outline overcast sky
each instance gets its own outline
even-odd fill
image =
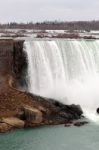
[[[33,21],[34,22],[38,21],[53,20],[67,21],[76,20],[99,20],[99,0],[0,0],[0,22],[8,22],[12,21],[21,22]]]

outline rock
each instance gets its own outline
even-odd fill
[[[80,34],[74,33],[66,33],[62,34],[64,33],[60,33],[56,35],[52,35],[52,38],[66,38],[75,39],[79,39],[82,38],[78,35]]]
[[[83,112],[80,106],[78,105],[73,105],[75,104],[69,105],[61,105],[63,104],[59,105],[60,109],[59,112],[59,116],[60,116],[68,120],[71,120],[80,119],[83,113]]]
[[[69,127],[74,123],[71,121],[69,121],[65,123],[64,127]]]
[[[69,124],[65,124],[64,127],[70,127],[72,125],[68,123]]]
[[[26,122],[30,122],[36,124],[37,122],[37,124],[42,122],[43,119],[42,112],[35,108],[27,106],[24,106],[23,108],[24,116],[23,117]]]
[[[80,106],[81,105],[75,105],[73,104],[69,106],[72,113],[75,113],[75,115],[80,116],[84,113],[83,112]]]
[[[13,130],[12,126],[9,125],[5,123],[0,123],[0,133],[4,133],[10,131],[12,128]]]
[[[82,121],[80,122],[75,122],[74,125],[75,126],[79,127],[84,125],[89,123],[86,121]]]
[[[24,121],[14,117],[9,117],[11,118],[2,118],[2,123],[5,123],[15,128],[23,128],[25,124],[25,122]]]
[[[96,112],[99,114],[99,108],[97,108]]]

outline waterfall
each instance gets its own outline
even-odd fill
[[[97,118],[97,116],[93,117],[93,112],[95,112],[96,108],[99,107],[99,41],[97,40],[62,40],[58,39],[60,40],[54,40],[26,41],[25,44],[25,51],[27,52],[28,60],[28,72],[29,86],[29,90],[31,93],[35,93],[39,95],[56,99],[66,104],[80,104],[85,111],[86,115],[90,118]]]

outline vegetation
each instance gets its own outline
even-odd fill
[[[52,30],[71,30],[69,31],[78,30],[84,30],[88,31],[93,30],[99,30],[99,21],[78,21],[66,22],[50,21],[52,22],[48,21],[44,21],[46,22],[32,23],[34,22],[24,23],[19,23],[13,22],[5,24],[0,24],[0,29],[8,29],[6,28],[15,29],[19,28],[24,29],[34,29],[39,30],[37,29],[43,30],[47,30],[45,29]]]

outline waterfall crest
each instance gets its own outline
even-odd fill
[[[27,53],[28,57],[28,67],[29,87],[29,91],[33,93],[39,94],[39,95],[53,98],[58,99],[62,102],[68,104],[74,103],[76,104],[80,104],[86,111],[86,108],[91,110],[95,110],[99,105],[99,41],[97,40],[57,40],[45,41],[41,40],[43,41],[26,41],[25,44],[25,49]]]

